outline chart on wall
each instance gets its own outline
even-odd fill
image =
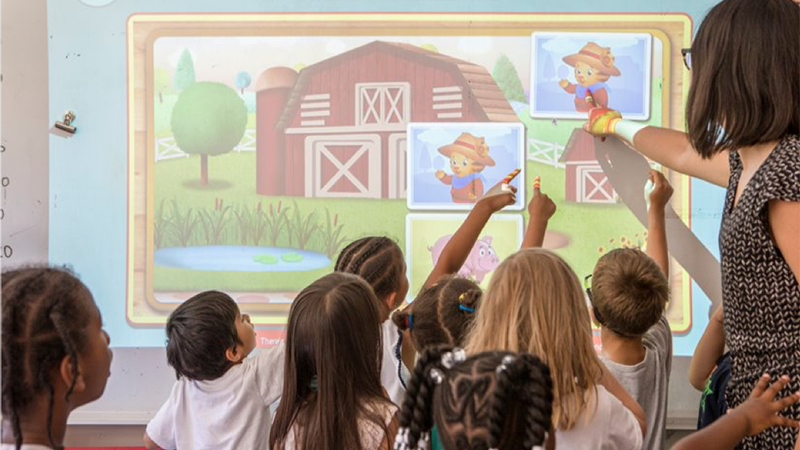
[[[690,39],[691,24],[685,15],[617,14],[510,14],[455,15],[433,14],[223,14],[135,14],[127,21],[128,129],[128,274],[125,314],[131,329],[161,327],[175,306],[199,291],[216,288],[230,293],[251,316],[265,337],[281,333],[293,298],[307,283],[331,271],[339,252],[351,240],[370,235],[389,235],[406,251],[413,299],[443,246],[478,199],[514,169],[522,169],[515,182],[519,200],[491,219],[461,274],[486,285],[499,261],[520,246],[534,176],[542,177],[542,189],[559,204],[544,245],[562,255],[581,277],[590,273],[597,259],[612,248],[645,246],[645,228],[620,199],[597,160],[592,138],[569,139],[586,119],[585,93],[643,123],[672,127],[682,123],[685,79],[679,47]],[[667,313],[676,336],[692,328],[691,275],[678,268],[671,280],[673,295]],[[669,174],[676,191],[672,205],[686,223],[690,222],[690,186],[687,178]]]

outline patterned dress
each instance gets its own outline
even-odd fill
[[[783,374],[789,375],[792,380],[781,396],[800,390],[800,287],[794,275],[771,236],[767,215],[769,200],[800,201],[800,136],[789,135],[783,138],[759,168],[743,191],[735,208],[734,200],[742,170],[741,159],[736,151],[730,153],[730,176],[720,236],[725,333],[732,360],[731,376],[727,390],[728,406],[733,408],[745,401],[760,375],[767,371],[775,378]],[[775,427],[744,441],[744,449],[793,449],[797,433],[794,428]],[[795,419],[800,419],[800,404],[794,404],[786,413]]]

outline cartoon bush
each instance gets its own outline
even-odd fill
[[[174,138],[179,148],[186,153],[201,155],[201,185],[208,185],[208,156],[219,155],[229,152],[242,140],[247,122],[247,109],[243,101],[235,90],[223,84],[214,82],[197,82],[185,89],[180,95],[172,111],[171,126]]]

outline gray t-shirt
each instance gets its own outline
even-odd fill
[[[660,320],[643,336],[643,342],[646,352],[644,360],[637,364],[632,366],[615,363],[601,355],[601,360],[621,384],[643,408],[646,416],[647,431],[644,440],[643,450],[662,450],[664,446],[667,406],[669,376],[671,371],[672,355],[672,336],[666,316],[662,316]]]

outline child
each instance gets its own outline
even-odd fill
[[[390,313],[402,303],[408,293],[409,285],[406,273],[407,269],[402,251],[394,241],[385,237],[366,237],[353,242],[341,252],[335,266],[335,271],[359,275],[371,285],[378,299],[382,322],[383,360],[381,378],[382,383],[394,404],[401,404],[405,389],[403,380],[409,378],[405,367],[413,367],[414,352],[409,340],[403,340],[403,334],[390,319]],[[429,287],[444,276],[458,272],[466,260],[480,233],[492,214],[507,206],[515,203],[515,190],[512,186],[512,191],[484,198],[477,202],[465,221],[445,246],[433,270],[423,285],[423,289]]]
[[[725,352],[725,342],[723,326],[723,307],[720,305],[710,319],[702,337],[696,348],[691,361],[689,371],[689,380],[693,387],[702,392],[698,422],[698,430],[706,427],[728,412],[727,402],[725,396],[726,387],[730,378],[731,362],[729,353]]]
[[[385,396],[380,384],[381,348],[380,312],[377,299],[370,286],[357,276],[341,273],[333,273],[319,279],[303,290],[292,304],[288,321],[283,396],[277,410],[270,438],[270,450],[362,450],[391,449],[397,427],[393,420],[397,408]],[[252,422],[251,427],[261,427],[260,422]]]
[[[207,291],[196,295],[179,306],[170,316],[166,325],[168,363],[176,372],[177,380],[170,396],[147,426],[144,440],[148,449],[176,449],[184,450],[214,448],[219,449],[268,449],[270,414],[269,406],[281,396],[281,372],[275,369],[282,365],[283,345],[260,351],[252,358],[246,358],[256,347],[256,335],[248,315],[240,313],[238,306],[229,295],[216,291]]]
[[[453,143],[439,148],[438,152],[450,159],[450,165],[453,175],[448,175],[443,170],[439,170],[434,174],[444,184],[451,185],[451,196],[454,203],[474,203],[484,195],[484,188],[485,180],[481,174],[486,166],[494,166],[495,162],[489,155],[489,148],[483,137],[477,137],[465,132],[460,135]]]
[[[554,386],[554,423],[558,445],[562,448],[636,450],[641,449],[643,432],[645,428],[643,411],[604,368],[593,348],[589,315],[583,291],[575,274],[565,261],[553,253],[539,249],[524,249],[509,257],[497,268],[477,312],[475,322],[467,340],[467,353],[472,354],[499,349],[516,352],[528,352],[541,358],[550,368]]]
[[[409,450],[426,447],[432,428],[436,429],[433,440],[433,449],[459,450],[464,449],[531,449],[545,446],[549,450],[555,448],[554,433],[548,433],[552,428],[553,387],[549,369],[539,358],[526,353],[492,352],[479,353],[464,360],[463,350],[438,347],[429,350],[420,358],[409,386],[409,394],[399,415],[399,429],[396,450]]]
[[[793,393],[779,400],[775,400],[779,392],[789,384],[789,376],[783,376],[767,387],[771,378],[766,372],[759,380],[746,401],[729,413],[724,415],[712,425],[700,431],[694,433],[680,440],[673,446],[671,450],[733,450],[746,436],[754,436],[769,428],[776,426],[798,428],[800,423],[792,419],[779,415],[781,411],[800,400],[800,392]],[[794,450],[800,450],[800,440],[799,438]]]
[[[655,185],[650,197],[647,255],[637,249],[617,249],[606,254],[596,263],[589,292],[595,319],[601,326],[602,353],[601,358],[611,373],[644,409],[647,420],[647,429],[643,448],[655,450],[663,449],[667,409],[668,385],[672,359],[672,341],[670,329],[664,311],[669,295],[668,275],[669,267],[665,227],[665,207],[673,191],[667,180],[660,172],[650,171],[650,179]]]
[[[430,347],[442,345],[451,346],[463,346],[469,327],[472,323],[482,295],[482,290],[474,281],[452,275],[443,277],[432,285],[422,290],[413,303],[406,308],[393,314],[392,318],[398,329],[405,331],[413,344],[415,350],[419,353]],[[523,246],[541,246],[548,220],[555,213],[556,207],[547,195],[541,193],[538,184],[534,188],[534,194],[528,206],[530,217]]]
[[[577,85],[563,79],[559,83],[562,89],[569,93],[575,94],[574,100],[576,111],[581,112],[587,112],[595,106],[604,108],[608,107],[608,94],[605,83],[612,76],[620,76],[620,70],[613,65],[615,59],[610,48],[600,46],[594,42],[589,42],[577,53],[564,57],[563,61],[575,69],[574,73]]]
[[[63,443],[68,417],[74,409],[98,399],[104,392],[109,375],[112,356],[108,336],[102,327],[102,318],[90,292],[78,279],[65,269],[47,268],[29,268],[3,272],[2,277],[2,414],[9,423],[3,425],[3,450],[39,450],[60,449]]]

